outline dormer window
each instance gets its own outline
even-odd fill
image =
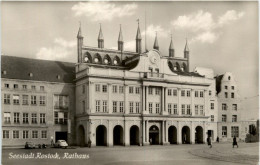
[[[232,77],[228,76],[228,80],[231,80],[231,78]]]

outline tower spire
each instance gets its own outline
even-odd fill
[[[104,48],[104,39],[101,26],[101,22],[100,24],[100,28],[98,38],[98,48]]]
[[[83,41],[83,37],[81,31],[81,22],[79,22],[79,28],[77,36],[77,45],[78,59],[78,63],[80,63],[83,61],[82,57],[83,59],[82,55],[82,51]]]
[[[136,37],[136,52],[140,54],[142,52],[142,48],[141,41],[142,40],[139,26],[139,19],[137,19],[138,25],[138,27]]]
[[[79,22],[79,28],[77,36],[78,38],[81,37],[82,37],[81,28],[81,22]]]
[[[157,50],[159,50],[159,47],[157,37],[157,31],[156,34],[153,48]]]
[[[169,49],[169,57],[174,57],[174,50],[172,38],[172,33],[171,35],[171,39]]]
[[[118,50],[123,51],[123,37],[121,28],[121,24],[120,23],[120,28],[118,40]]]
[[[186,37],[186,42],[184,50],[185,53],[185,51],[189,52],[188,43],[187,39]]]

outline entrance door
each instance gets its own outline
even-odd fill
[[[138,145],[139,143],[139,128],[138,127],[134,125],[134,127],[133,125],[130,129],[130,145]]]
[[[149,141],[151,145],[158,145],[159,143],[159,128],[156,126],[154,125],[150,127],[149,132]]]
[[[67,141],[67,132],[55,132],[55,142],[57,142],[59,140],[63,140]]]

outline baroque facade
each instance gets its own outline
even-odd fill
[[[241,109],[241,101],[234,76],[230,73],[215,77],[212,69],[201,68],[197,67],[194,72],[190,72],[190,53],[187,41],[184,47],[183,58],[176,57],[172,40],[170,42],[168,55],[163,55],[159,50],[159,44],[156,36],[153,49],[149,51],[142,51],[142,38],[138,24],[136,39],[136,52],[124,51],[124,44],[121,26],[118,39],[118,50],[104,49],[104,39],[101,27],[98,37],[98,47],[91,47],[83,45],[83,38],[80,27],[77,37],[78,62],[76,64],[56,61],[37,60],[6,56],[2,56],[2,114],[3,146],[22,145],[27,141],[32,141],[36,143],[49,143],[53,140],[63,139],[68,140],[69,144],[85,146],[91,140],[93,146],[135,145],[168,144],[184,144],[205,143],[207,136],[211,137],[214,142],[218,136],[222,141],[231,140],[233,136],[243,139],[248,131],[250,122],[243,122],[240,115]]]

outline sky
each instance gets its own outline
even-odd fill
[[[76,43],[76,36],[80,23],[84,40],[84,45],[88,46],[97,47],[97,39],[100,26],[101,25],[104,37],[104,47],[107,48],[117,49],[117,40],[121,23],[125,50],[135,51],[135,39],[137,28],[137,19],[139,19],[142,36],[142,45],[144,50],[145,26],[146,28],[146,36],[147,50],[152,49],[156,32],[157,32],[160,50],[163,56],[168,56],[168,52],[171,36],[172,36],[175,52],[175,56],[182,58],[186,37],[188,41],[190,52],[190,66],[191,72],[196,66],[201,67],[212,68],[216,76],[231,71],[234,75],[239,87],[239,94],[244,99],[243,104],[243,115],[245,119],[257,119],[259,115],[258,111],[259,107],[258,103],[259,99],[259,70],[258,47],[259,43],[258,38],[258,6],[257,2],[234,1],[232,2],[194,2],[132,2],[130,1],[126,2],[2,2],[1,7],[1,54],[22,57],[73,62],[77,62]],[[146,16],[146,27],[145,24],[145,14]]]

